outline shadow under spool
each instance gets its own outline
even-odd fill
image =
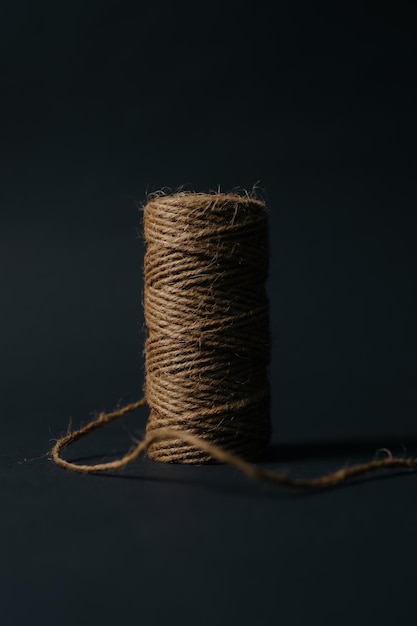
[[[144,309],[147,332],[145,344],[145,395],[150,408],[147,433],[162,427],[184,429],[248,460],[258,459],[268,444],[271,436],[269,371],[270,349],[269,306],[266,290],[269,264],[268,223],[265,204],[258,199],[234,194],[200,194],[183,192],[167,196],[152,197],[144,207],[143,225],[146,248],[144,263]],[[207,453],[179,439],[169,438],[151,443],[147,454],[158,462],[201,463],[214,461]]]

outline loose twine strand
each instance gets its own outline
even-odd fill
[[[51,455],[56,464],[68,470],[83,473],[122,469],[145,453],[153,459],[165,462],[188,463],[218,462],[230,465],[251,479],[292,488],[315,489],[331,487],[368,473],[388,468],[417,468],[417,459],[396,457],[386,450],[387,457],[343,468],[316,478],[291,477],[283,472],[263,469],[251,461],[262,456],[271,437],[269,365],[270,356],[269,307],[265,286],[269,261],[267,215],[264,203],[255,197],[232,194],[201,194],[180,192],[169,196],[161,195],[152,197],[144,208],[144,234],[146,245],[144,264],[144,309],[147,332],[145,344],[145,386],[143,399],[108,413],[101,413],[87,425],[60,438],[52,448]],[[150,410],[144,439],[119,460],[91,465],[79,464],[65,460],[61,455],[65,448],[92,432],[147,404]]]
[[[403,468],[413,469],[417,467],[417,458],[393,457],[389,451],[387,458],[375,460],[340,469],[322,476],[313,478],[304,478],[292,477],[282,472],[264,469],[244,459],[186,431],[168,428],[161,428],[150,433],[132,450],[120,459],[95,465],[79,464],[67,461],[61,457],[61,452],[70,445],[91,432],[145,405],[147,401],[145,397],[111,413],[102,413],[94,420],[83,427],[68,434],[57,441],[51,451],[52,457],[56,464],[68,470],[84,474],[109,470],[118,470],[130,464],[146,452],[153,443],[166,440],[173,437],[199,448],[217,461],[231,466],[249,478],[257,481],[271,483],[289,488],[308,489],[323,489],[339,485],[359,476],[384,469]]]

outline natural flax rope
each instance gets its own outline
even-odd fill
[[[122,468],[146,451],[151,458],[164,462],[199,463],[214,461],[230,464],[251,478],[297,488],[322,488],[338,484],[361,474],[388,467],[417,467],[417,459],[392,456],[353,466],[313,479],[293,478],[281,472],[262,469],[249,461],[260,457],[270,441],[270,389],[268,371],[270,355],[269,310],[266,288],[269,258],[267,212],[263,202],[253,196],[234,194],[203,194],[180,192],[173,195],[154,195],[144,207],[144,233],[146,244],[144,264],[144,306],[147,335],[145,345],[145,386],[143,399],[110,413],[101,413],[95,420],[58,440],[51,451],[56,464],[73,471],[84,473]],[[61,450],[90,432],[146,404],[150,405],[150,413],[144,440],[121,459],[94,465],[79,465],[61,458]]]

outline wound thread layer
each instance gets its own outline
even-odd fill
[[[147,434],[164,427],[185,430],[246,459],[255,459],[262,453],[270,439],[270,388],[268,372],[270,357],[269,306],[266,290],[269,257],[267,212],[263,202],[253,198],[232,194],[177,194],[152,198],[144,208],[144,234],[146,245],[144,264],[144,308],[147,333],[145,344],[145,393],[150,409]],[[207,452],[180,439],[168,438],[156,441],[149,446],[148,455],[159,462],[200,463],[214,460]]]

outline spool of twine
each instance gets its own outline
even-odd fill
[[[341,469],[321,477],[309,479],[291,477],[281,472],[263,469],[251,462],[261,456],[271,437],[269,367],[270,355],[269,308],[266,287],[269,260],[267,211],[263,201],[249,195],[229,194],[202,194],[182,192],[170,195],[154,195],[144,207],[143,220],[146,249],[144,261],[144,309],[147,332],[145,343],[145,381],[143,398],[111,413],[102,413],[89,424],[60,438],[52,449],[52,458],[59,466],[82,473],[122,468],[146,451],[149,457],[161,462],[194,463],[221,462],[230,464],[251,478],[299,488],[320,488],[332,486],[364,473],[388,467],[416,468],[417,462],[414,458],[394,457],[388,452],[387,457]],[[150,409],[145,438],[121,459],[94,465],[81,465],[66,460],[60,455],[64,448],[88,433],[146,404]]]
[[[144,265],[144,312],[148,332],[145,345],[146,380],[145,393],[150,409],[147,432],[151,433],[162,427],[184,430],[247,459],[255,459],[263,452],[270,439],[270,388],[268,374],[270,351],[268,301],[265,288],[268,270],[268,243],[267,214],[263,203],[256,199],[234,195],[216,195],[181,194],[155,198],[146,205],[144,212],[144,231],[146,246]],[[185,463],[199,463],[214,460],[208,453],[178,438],[169,438],[152,443],[147,453],[154,460]]]

